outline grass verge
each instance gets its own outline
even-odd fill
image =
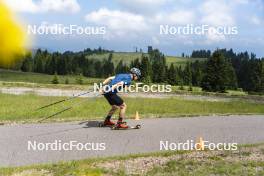
[[[115,176],[126,175],[196,175],[200,176],[209,175],[264,175],[264,163],[263,159],[264,155],[264,144],[259,144],[257,145],[239,146],[238,150],[234,151],[174,151],[143,154],[131,155],[119,157],[114,157],[91,159],[67,162],[62,162],[55,164],[36,165],[24,167],[6,168],[0,168],[0,175],[13,176],[30,176],[34,175],[41,176],[53,176],[70,175],[75,176],[92,175],[111,175]]]
[[[38,111],[35,110],[40,107],[65,98],[66,97],[46,97],[34,95],[20,95],[0,94],[0,121],[4,122],[8,121],[12,122],[23,121],[34,121],[44,117],[46,117],[67,107],[73,107],[72,109],[51,119],[52,120],[66,121],[71,120],[95,119],[104,117],[110,107],[104,98],[79,98]],[[126,98],[124,99],[128,106],[127,117],[132,118],[137,110],[141,117],[164,117],[187,116],[211,115],[214,114],[264,114],[264,104],[259,104],[251,102],[243,101],[217,102],[193,100],[188,100],[180,98]]]

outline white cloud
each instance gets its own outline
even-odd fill
[[[36,13],[39,12],[48,12],[52,11],[57,12],[67,12],[74,13],[79,11],[80,9],[80,7],[77,1],[78,0],[43,0],[36,2],[35,2],[32,0],[4,0],[4,1],[9,7],[15,11],[20,12]]]
[[[99,25],[107,26],[107,29],[110,29],[111,31],[121,35],[127,33],[125,32],[131,31],[138,32],[147,29],[147,25],[144,17],[140,15],[135,14],[123,11],[115,10],[110,10],[106,8],[102,8],[97,11],[94,11],[86,15],[85,18],[87,22],[91,22],[96,24]]]
[[[159,39],[157,37],[153,36],[152,37],[152,43],[155,45],[159,45],[160,43]]]
[[[231,12],[230,6],[227,2],[227,1],[222,0],[218,1],[210,0],[206,0],[200,7],[199,9],[202,15],[201,23],[204,24],[212,25],[217,26],[222,26],[233,25],[235,24],[235,20]]]
[[[225,41],[226,39],[225,35],[221,34],[211,33],[210,32],[206,34],[206,38],[205,43],[210,44],[214,43],[221,42]]]
[[[233,0],[234,3],[241,4],[248,4],[249,2],[249,0]]]
[[[262,22],[260,18],[254,15],[254,17],[253,15],[250,19],[250,22],[256,25],[261,25]]]
[[[75,13],[73,12],[78,12],[80,9],[80,7],[77,1],[75,0],[42,0],[40,4],[40,8],[44,10],[45,11],[52,11],[65,12],[69,11]]]
[[[7,5],[8,6],[13,10],[19,12],[28,12],[32,13],[37,12],[38,8],[38,6],[31,0],[4,0],[4,1]]]
[[[133,0],[133,3],[139,6],[140,5],[146,5],[150,6],[157,5],[161,5],[169,1],[167,0]],[[119,3],[124,4],[130,4],[131,6],[131,0],[118,0]]]
[[[253,24],[260,25],[261,23],[261,21],[258,17],[254,16],[253,16],[251,20]]]
[[[162,6],[168,2],[172,1],[174,0],[132,0],[134,1],[128,0],[115,0],[118,2],[122,9],[123,9],[130,12],[142,14],[148,14],[150,15],[158,11],[162,8]]]
[[[181,25],[194,23],[195,21],[195,16],[193,12],[184,10],[179,10],[171,13],[167,13],[159,14],[156,16],[156,22],[164,24],[164,23],[171,24],[181,24]]]

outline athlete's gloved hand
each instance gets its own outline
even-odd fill
[[[98,92],[101,94],[104,94],[104,92],[103,88],[100,88]]]

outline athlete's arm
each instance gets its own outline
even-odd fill
[[[102,84],[103,84],[103,86],[111,82],[115,77],[116,76],[111,76],[113,77],[108,77],[108,78],[104,80]],[[102,86],[99,90],[99,93],[103,94],[104,92],[103,88]]]
[[[109,77],[103,81],[103,85],[105,85],[112,81],[115,77],[116,76],[111,76],[113,77]]]

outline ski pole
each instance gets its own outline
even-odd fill
[[[56,102],[43,106],[35,110],[40,110],[54,105],[67,101],[69,101],[70,100],[81,96],[92,92],[93,91],[89,91],[87,92],[81,93],[73,96],[66,99],[60,100]]]
[[[74,107],[70,107],[63,109],[63,110],[51,115],[40,120],[37,122],[39,123],[45,120],[55,116],[64,112],[73,108]]]
[[[51,115],[47,117],[45,117],[38,121],[38,123],[39,123],[50,118],[60,114],[73,108],[85,102],[87,100],[83,100],[85,101],[82,101],[72,106],[66,108],[62,110]],[[99,96],[100,95],[102,94],[97,94],[95,97]]]

